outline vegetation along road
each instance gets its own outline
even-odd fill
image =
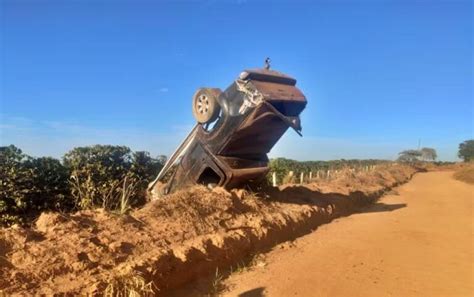
[[[223,284],[227,289],[223,292],[224,296],[435,296],[474,296],[473,275],[474,252],[473,217],[474,186],[452,179],[452,172],[431,172],[416,175],[411,182],[398,188],[391,194],[384,197],[376,204],[359,213],[335,221],[319,228],[314,232],[291,243],[282,244],[264,256],[262,260],[251,269],[240,273],[233,273]]]

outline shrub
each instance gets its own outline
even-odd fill
[[[139,199],[138,203],[143,203],[146,196],[146,190],[148,185],[157,175],[163,166],[166,161],[166,156],[160,156],[155,159],[150,156],[149,152],[143,151],[137,151],[132,154],[132,162],[130,170],[131,175],[137,183],[138,188],[137,193]]]
[[[131,151],[128,147],[120,146],[110,146],[97,145],[90,147],[81,147],[75,148],[67,153],[63,158],[64,165],[69,168],[71,175],[72,194],[78,207],[82,209],[97,207],[112,208],[112,205],[107,205],[110,200],[117,197],[120,192],[119,184],[124,178],[130,168],[130,157]]]
[[[30,209],[35,209],[39,211],[47,209],[52,210],[61,210],[65,211],[73,208],[74,204],[70,196],[69,183],[68,185],[69,172],[66,167],[61,164],[59,160],[49,157],[41,157],[39,158],[33,158],[26,162],[26,166],[30,171],[33,177],[33,185],[31,190]]]
[[[163,165],[161,161],[150,157],[149,152],[138,152],[132,153],[129,147],[122,146],[100,145],[75,148],[66,154],[63,159],[64,163],[69,169],[71,173],[71,178],[72,194],[78,207],[82,209],[101,207],[111,210],[119,210],[122,212],[130,207],[139,205],[145,203],[145,191],[148,183],[158,172]]]
[[[11,145],[0,147],[0,225],[8,225],[25,222],[29,218],[33,218],[45,210],[54,210],[69,211],[73,209],[85,209],[101,207],[123,213],[128,211],[131,207],[140,205],[145,202],[147,184],[154,178],[165,162],[166,158],[161,156],[157,159],[151,157],[148,152],[132,152],[128,147],[120,146],[100,145],[74,148],[63,157],[64,166],[59,160],[47,157],[35,158],[26,155],[17,147]]]
[[[32,216],[46,209],[65,210],[72,208],[73,204],[69,198],[68,175],[68,171],[58,160],[51,158],[33,158],[25,154],[17,147],[11,145],[0,148],[0,225],[9,225],[23,222],[27,216]]]

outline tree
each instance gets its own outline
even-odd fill
[[[458,157],[462,159],[463,159],[464,162],[474,161],[474,139],[470,139],[472,140],[467,140],[460,144],[459,143],[459,148]]]
[[[437,156],[436,150],[432,148],[429,148],[425,147],[420,150],[422,155],[422,159],[425,161],[432,161],[436,160]]]
[[[419,161],[422,156],[422,152],[419,150],[405,150],[401,152],[400,151],[398,161],[405,162],[414,162]]]

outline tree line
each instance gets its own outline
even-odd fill
[[[123,213],[146,202],[146,190],[148,183],[154,179],[166,161],[166,156],[153,157],[146,151],[133,151],[125,146],[99,145],[73,148],[60,159],[45,157],[34,158],[13,145],[0,147],[0,225],[8,225],[27,222],[46,210],[61,211],[73,211],[100,207],[111,211]],[[305,173],[341,169],[346,167],[359,168],[386,163],[391,161],[374,159],[364,160],[353,159],[349,160],[317,161],[299,161],[283,158],[270,159],[270,172],[275,173],[278,180],[283,181],[290,171],[297,173]],[[428,147],[420,150],[406,150],[400,153],[399,162],[433,161],[437,159],[436,150]],[[458,156],[465,161],[474,161],[474,140],[467,140],[459,145]]]
[[[398,157],[397,161],[406,162],[429,161],[435,161],[437,158],[437,153],[435,149],[425,147],[417,150],[413,149],[405,150],[399,153],[399,157]],[[474,139],[470,139],[472,140],[467,140],[459,144],[457,156],[465,162],[474,161]]]

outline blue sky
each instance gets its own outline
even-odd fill
[[[302,160],[318,160],[346,158],[396,158],[399,151],[420,145],[436,148],[441,160],[455,160],[459,142],[473,138],[473,7],[470,1],[220,1],[167,2],[163,1],[21,1],[1,0],[0,145],[15,144],[31,155],[59,157],[75,146],[98,144],[124,144],[135,150],[147,150],[154,154],[169,154],[194,125],[191,109],[191,97],[196,89],[203,86],[226,88],[244,68],[261,67],[266,56],[271,57],[273,68],[294,76],[309,102],[302,116],[303,139],[290,130],[272,150],[271,157],[281,156]]]

